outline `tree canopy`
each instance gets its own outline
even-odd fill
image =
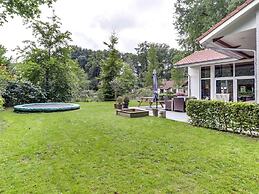
[[[25,19],[32,19],[40,15],[41,12],[40,7],[40,6],[45,4],[46,5],[51,6],[53,2],[57,1],[55,0],[1,0],[0,3],[1,10],[0,13],[0,25],[8,21],[9,17],[13,17],[16,15],[20,16]]]
[[[57,16],[54,15],[48,19],[51,21],[44,22],[36,20],[31,24],[32,31],[36,41],[24,41],[27,43],[26,47],[22,49],[18,49],[22,55],[24,59],[23,63],[19,64],[18,69],[22,78],[31,81],[32,83],[41,87],[50,101],[66,101],[71,99],[76,91],[80,88],[79,84],[81,79],[83,79],[83,71],[79,67],[76,61],[72,60],[69,46],[70,36],[70,32],[67,31],[63,32],[60,30],[61,24]]]

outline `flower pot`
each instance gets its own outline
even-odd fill
[[[114,104],[114,108],[116,109],[120,109],[120,111],[123,107],[123,105],[121,104]]]
[[[123,105],[124,106],[122,107],[127,109],[129,106],[129,104],[128,103],[124,103]]]
[[[153,116],[158,117],[158,109],[152,109],[153,113]]]

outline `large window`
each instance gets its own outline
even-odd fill
[[[210,80],[210,66],[205,66],[207,67],[201,67],[201,98],[204,99],[210,99],[210,91],[211,87]]]
[[[210,79],[205,79],[207,80],[201,80],[201,98],[204,99],[210,99],[210,87],[211,89],[210,84]]]
[[[235,76],[254,76],[254,63],[244,63],[240,64],[236,64],[235,67]]]
[[[219,65],[215,66],[215,75],[216,79],[218,77],[232,77],[233,75],[233,64],[228,64],[226,65]]]
[[[210,66],[206,66],[208,67],[201,67],[201,78],[210,78]]]
[[[238,101],[251,101],[255,100],[255,83],[254,79],[238,79],[237,82],[237,95]]]

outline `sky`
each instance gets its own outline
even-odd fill
[[[71,31],[73,41],[71,44],[95,50],[106,48],[102,41],[107,41],[112,32],[116,33],[119,39],[118,49],[122,52],[134,52],[137,44],[146,41],[160,43],[165,43],[174,48],[178,48],[177,40],[177,33],[173,25],[173,5],[176,0],[93,0],[59,0],[54,5],[56,15],[60,17],[63,25],[61,29]],[[0,44],[3,44],[8,50],[10,55],[12,49],[22,45],[22,40],[27,40],[32,38],[31,31],[24,26],[21,18],[16,17],[0,28]],[[47,16],[51,16],[52,11],[42,6],[42,18],[46,18]]]

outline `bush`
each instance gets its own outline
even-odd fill
[[[6,89],[2,96],[5,100],[5,106],[10,107],[16,105],[27,103],[35,103],[46,102],[47,100],[45,94],[41,91],[40,87],[36,86],[29,82],[13,81],[9,82],[8,83]]]
[[[248,132],[252,135],[254,134],[251,132],[259,131],[259,105],[250,103],[238,102],[226,102],[218,101],[196,100],[188,100],[187,105],[187,113],[191,120],[191,123],[196,126],[209,128],[227,131],[231,131],[239,133]]]
[[[0,110],[3,110],[4,100],[0,95]]]
[[[136,99],[142,97],[152,97],[153,95],[153,90],[151,88],[145,87],[147,88],[141,88],[136,90],[130,94],[128,95],[130,99]]]

